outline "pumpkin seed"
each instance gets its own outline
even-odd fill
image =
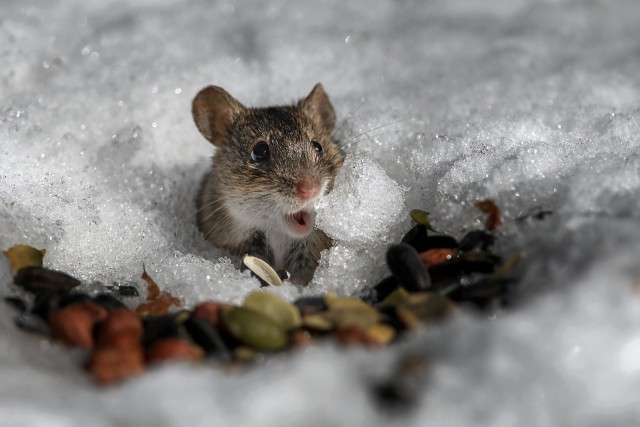
[[[268,292],[258,291],[254,291],[247,296],[244,302],[244,306],[260,313],[269,318],[282,328],[287,331],[300,327],[302,323],[299,311],[295,306],[287,302],[276,295]]]
[[[365,329],[381,320],[381,314],[372,306],[359,299],[346,297],[340,297],[333,295],[328,295],[327,300],[328,312],[325,314],[338,329],[342,329],[354,326]]]
[[[317,314],[313,314],[305,315],[302,320],[304,327],[312,329],[319,331],[329,331],[333,329],[333,324],[332,322],[325,313],[321,313]]]
[[[280,286],[283,284],[281,279],[277,272],[266,262],[259,258],[254,256],[246,255],[242,261],[244,265],[248,268],[264,282],[271,286]]]
[[[379,323],[373,325],[366,330],[368,337],[377,344],[381,345],[385,345],[389,343],[395,337],[396,333],[395,329],[388,325]]]
[[[379,304],[381,307],[395,305],[399,304],[407,298],[410,294],[403,288],[399,288],[393,292]]]
[[[410,295],[400,304],[396,308],[397,315],[405,324],[409,328],[415,328],[424,323],[441,320],[446,317],[454,311],[455,306],[449,298],[437,294],[429,293],[417,293]]]
[[[225,324],[229,332],[238,340],[258,350],[278,350],[284,347],[288,344],[288,337],[283,328],[268,317],[254,310],[244,307],[233,307],[231,308],[223,309],[222,314]]]

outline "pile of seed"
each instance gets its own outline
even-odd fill
[[[258,356],[293,349],[316,342],[332,340],[342,345],[376,347],[390,344],[407,332],[441,320],[454,313],[457,305],[469,303],[481,308],[504,303],[513,280],[512,271],[517,255],[504,262],[489,250],[495,240],[491,233],[481,230],[469,232],[459,242],[452,236],[434,232],[424,211],[411,211],[416,224],[404,237],[402,243],[389,247],[386,261],[393,274],[359,296],[347,297],[332,294],[302,298],[290,303],[265,290],[256,290],[248,295],[240,307],[214,300],[202,302],[190,310],[179,309],[170,313],[170,307],[180,305],[179,301],[159,289],[145,271],[143,275],[149,286],[148,301],[134,309],[127,308],[122,299],[138,294],[134,287],[113,287],[110,292],[92,296],[74,290],[81,282],[65,273],[41,267],[44,253],[28,246],[19,245],[5,252],[12,263],[15,284],[33,294],[30,304],[18,297],[8,297],[4,300],[17,309],[16,325],[25,330],[45,334],[66,345],[88,349],[87,371],[101,384],[110,384],[141,373],[151,364],[173,360],[201,361],[207,359],[229,366],[245,365],[257,360]]]

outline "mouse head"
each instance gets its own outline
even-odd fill
[[[307,97],[291,106],[259,108],[247,108],[220,87],[210,86],[200,91],[194,100],[192,110],[195,123],[202,135],[217,147],[212,178],[217,180],[217,191],[224,198],[226,206],[232,216],[249,228],[262,228],[279,229],[293,237],[303,237],[312,231],[314,219],[313,203],[331,188],[343,161],[343,154],[331,136],[335,123],[335,112],[321,84],[317,84]]]

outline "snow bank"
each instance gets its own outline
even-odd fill
[[[247,105],[283,104],[303,96],[321,80],[342,122],[336,135],[350,156],[334,194],[320,205],[319,220],[339,243],[322,257],[314,282],[302,291],[290,285],[277,291],[288,298],[331,290],[351,294],[385,276],[384,247],[409,228],[408,209],[429,210],[435,227],[458,236],[482,223],[472,201],[492,197],[504,211],[498,251],[505,254],[522,248],[526,266],[513,309],[488,319],[467,313],[389,349],[370,353],[323,346],[276,358],[245,374],[230,374],[212,367],[168,366],[109,390],[97,390],[79,368],[84,355],[15,329],[8,306],[0,311],[0,425],[344,425],[634,425],[639,423],[640,369],[640,300],[632,288],[640,277],[640,73],[640,11],[632,0],[580,2],[443,0],[431,2],[356,1],[243,3],[165,0],[127,3],[96,1],[28,1],[4,3],[0,26],[0,217],[0,248],[23,242],[48,249],[45,264],[83,278],[89,292],[114,282],[144,287],[139,278],[143,261],[156,281],[189,304],[208,298],[240,301],[258,282],[235,269],[225,253],[206,243],[195,224],[195,196],[214,149],[197,132],[190,116],[190,100],[205,84],[219,84]],[[418,406],[403,414],[381,413],[371,395],[371,384],[388,374],[397,360],[409,351],[430,356],[429,376],[417,393]],[[0,295],[16,293],[7,283],[6,264],[0,264]],[[540,221],[535,215],[542,210],[553,212]]]

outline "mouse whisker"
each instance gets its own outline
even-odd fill
[[[364,132],[358,134],[352,137],[347,141],[343,144],[342,148],[347,150],[352,143],[357,142],[357,138],[358,138],[364,135],[367,135],[372,132],[392,125],[410,120],[412,119],[410,118],[405,118],[399,120],[387,123],[370,129]]]
[[[196,211],[192,216],[192,217],[195,216],[202,211],[219,202],[223,200],[224,200],[225,197],[224,196],[209,202]]]
[[[361,100],[360,104],[351,112],[347,114],[347,116],[343,119],[339,125],[334,131],[332,137],[336,138],[335,137],[340,131],[344,126],[350,118],[354,117],[355,115],[360,109],[364,104],[364,100]]]

